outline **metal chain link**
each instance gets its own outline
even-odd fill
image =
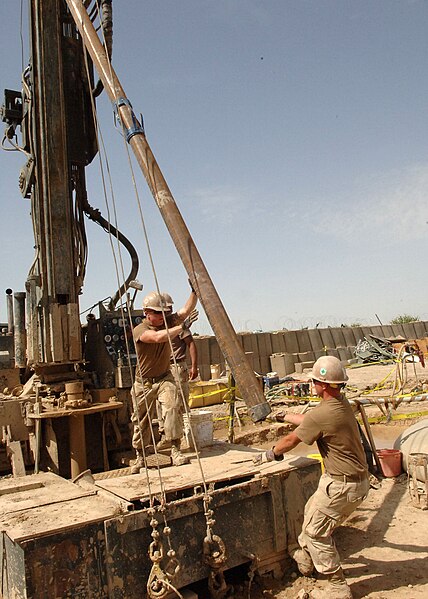
[[[203,556],[204,562],[208,565],[211,570],[208,579],[208,586],[210,593],[212,599],[223,599],[226,595],[228,588],[224,576],[223,569],[227,558],[225,545],[222,539],[218,535],[214,534],[212,528],[215,523],[213,510],[208,507],[213,498],[207,493],[203,495],[204,513],[206,520],[206,535],[203,542]]]
[[[163,569],[161,563],[165,556],[163,543],[160,538],[160,534],[158,530],[159,522],[155,517],[156,509],[152,507],[148,509],[148,513],[151,517],[150,524],[152,531],[151,535],[153,540],[150,544],[149,549],[149,557],[152,562],[152,566],[147,584],[147,591],[150,599],[162,599],[172,590],[180,597],[180,593],[175,589],[171,582],[180,570],[180,565],[170,541],[171,529],[167,524],[165,514],[166,508],[163,503],[158,509],[161,514],[164,521],[165,525],[162,531],[166,538],[169,549],[165,555],[169,558]]]

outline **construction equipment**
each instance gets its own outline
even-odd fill
[[[119,452],[130,447],[128,424],[131,407],[130,392],[136,361],[131,329],[145,316],[142,311],[134,310],[135,294],[143,287],[136,281],[139,264],[137,253],[129,240],[89,204],[84,171],[97,154],[98,145],[93,113],[96,97],[104,87],[113,102],[115,112],[140,163],[176,246],[211,323],[228,362],[235,373],[243,398],[254,421],[264,419],[270,410],[251,368],[145,138],[143,127],[138,123],[110,62],[112,21],[111,2],[104,0],[87,12],[82,2],[30,0],[31,66],[24,71],[22,92],[6,90],[1,114],[8,139],[16,138],[20,127],[22,140],[20,147],[28,159],[19,183],[22,194],[30,199],[34,225],[36,254],[25,285],[26,291],[20,295],[7,294],[11,323],[14,311],[18,319],[15,331],[14,365],[20,368],[19,378],[26,400],[27,430],[17,441],[33,443],[35,387],[40,384],[41,411],[53,412],[64,407],[65,383],[82,381],[92,412],[84,421],[97,421],[94,426],[111,433],[102,441],[109,451]],[[79,301],[86,273],[87,245],[84,216],[96,222],[126,248],[131,258],[130,271],[117,291],[98,305],[99,315],[89,313],[84,327],[80,324]],[[49,426],[42,422],[42,428],[49,428],[49,441],[64,448],[48,456],[44,443],[40,448],[41,468],[45,462],[61,475],[69,476],[69,460],[63,465],[59,456],[69,446],[68,426],[59,419],[51,418]],[[105,460],[100,451],[97,456],[82,458],[82,468],[88,463],[104,468]],[[98,18],[106,46],[102,45],[93,23]],[[100,405],[106,396],[115,398],[116,404],[110,402],[110,410]],[[93,62],[99,72],[101,84],[95,84]],[[129,289],[135,289],[134,298],[129,297]],[[25,459],[31,463],[31,451]],[[118,305],[124,295],[128,300]]]
[[[260,572],[285,558],[289,541],[295,543],[294,520],[302,517],[302,506],[317,484],[317,471],[305,460],[301,471],[294,466],[284,466],[268,480],[242,465],[225,469],[224,453],[230,458],[242,456],[241,448],[208,452],[206,464],[197,453],[182,481],[174,471],[160,475],[161,459],[153,459],[155,470],[131,477],[124,467],[117,473],[130,446],[129,420],[133,407],[131,393],[136,362],[131,330],[145,317],[143,311],[134,309],[135,295],[143,286],[137,282],[139,260],[133,244],[88,201],[85,170],[99,151],[94,115],[96,98],[104,88],[112,101],[115,115],[139,163],[194,288],[210,322],[253,421],[263,420],[271,410],[146,140],[143,126],[139,123],[110,62],[112,31],[111,0],[29,0],[31,65],[23,72],[23,91],[6,90],[1,117],[6,126],[5,138],[26,156],[18,184],[22,195],[30,199],[35,239],[35,254],[23,292],[8,291],[7,390],[0,399],[0,428],[14,477],[0,480],[2,596],[142,597],[161,598],[177,587],[207,576],[211,595],[218,599],[226,588],[223,570],[260,558]],[[132,265],[112,296],[98,303],[98,316],[91,309],[81,326],[79,300],[85,279],[88,246],[84,217],[92,219],[128,251]],[[255,514],[267,516],[265,530],[261,531]],[[285,511],[284,493],[294,498]],[[195,542],[190,547],[187,532],[190,528]],[[96,84],[95,65],[101,82]]]

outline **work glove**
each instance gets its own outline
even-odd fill
[[[274,448],[270,449],[265,452],[261,452],[256,456],[253,459],[254,466],[255,465],[260,465],[264,463],[275,461],[280,461],[284,459],[284,455],[275,455],[273,449]]]
[[[198,319],[199,312],[195,309],[191,311],[191,312],[182,323],[182,328],[183,330],[190,329],[191,325]]]

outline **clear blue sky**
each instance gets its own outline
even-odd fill
[[[143,113],[148,140],[236,330],[272,329],[357,322],[377,323],[375,313],[384,323],[405,312],[428,320],[426,261],[428,233],[428,3],[423,1],[269,0],[114,0],[113,65],[137,114]],[[29,201],[21,198],[16,184],[23,155],[0,151],[3,259],[0,268],[1,292],[8,287],[22,291],[34,255]],[[104,93],[98,101],[102,132],[107,148],[119,228],[137,247],[141,264],[139,278],[148,293],[154,285],[123,141],[113,126],[111,104]],[[160,287],[170,292],[179,308],[188,295],[187,276],[142,176],[136,176]],[[25,0],[22,31],[19,0],[3,0],[0,5],[1,57],[0,86],[20,90],[21,34],[24,41],[24,67],[29,57]],[[88,220],[89,264],[81,305],[82,312],[117,289],[109,238]],[[88,171],[89,202],[106,213],[97,159]],[[204,315],[193,328],[203,334],[211,330]],[[0,319],[5,320],[5,303],[0,294]]]

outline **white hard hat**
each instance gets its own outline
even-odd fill
[[[339,359],[333,356],[321,356],[314,364],[312,371],[309,375],[310,378],[317,381],[334,384],[346,383],[349,378],[342,364]]]
[[[144,297],[143,302],[143,309],[151,309],[160,312],[163,310],[166,311],[170,311],[170,307],[168,306],[166,301],[164,297],[160,294],[154,291],[152,291]]]
[[[172,296],[165,292],[163,292],[162,295],[166,304],[169,308],[172,308],[174,302],[173,301]]]

